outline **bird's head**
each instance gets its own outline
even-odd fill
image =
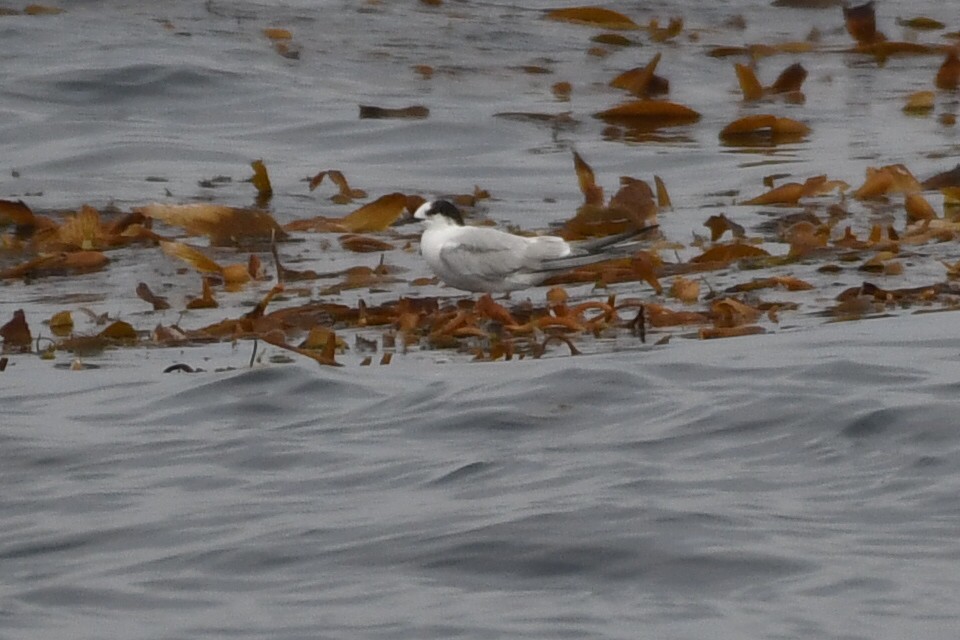
[[[464,222],[461,214],[457,207],[450,202],[445,200],[434,200],[425,202],[416,210],[413,216],[415,219],[458,226],[464,226]]]

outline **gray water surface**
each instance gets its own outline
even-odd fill
[[[960,352],[954,313],[940,313],[831,324],[813,312],[865,276],[843,272],[768,335],[705,343],[680,336],[659,347],[619,337],[592,355],[480,364],[443,352],[397,354],[388,366],[318,368],[311,362],[249,364],[250,344],[111,351],[86,359],[98,368],[69,372],[35,356],[13,356],[0,378],[0,638],[46,639],[347,638],[955,639],[960,595],[960,435],[956,411]],[[499,222],[540,229],[571,216],[581,200],[570,158],[574,147],[591,163],[610,194],[621,175],[664,178],[676,209],[660,219],[666,237],[685,244],[720,207],[748,227],[771,217],[735,201],[762,192],[762,177],[784,171],[799,179],[823,173],[858,185],[869,166],[904,161],[921,178],[952,167],[958,154],[957,130],[900,112],[906,94],[928,87],[940,58],[893,58],[883,66],[841,53],[780,56],[760,63],[765,83],[798,58],[809,69],[806,104],[768,107],[811,124],[815,134],[798,143],[758,149],[728,148],[716,136],[723,124],[753,111],[740,103],[731,61],[707,57],[709,47],[803,39],[815,28],[836,50],[849,45],[838,7],[802,11],[749,2],[609,4],[643,22],[683,15],[687,29],[680,43],[626,47],[599,58],[586,53],[597,30],[542,20],[547,3],[403,2],[65,2],[58,16],[0,16],[0,197],[26,200],[36,210],[202,200],[250,205],[249,161],[264,158],[277,192],[270,209],[280,221],[348,212],[302,182],[319,170],[337,168],[374,197],[397,190],[431,195],[489,188],[494,197],[482,212]],[[101,274],[0,284],[0,322],[24,306],[36,332],[55,311],[83,306],[148,327],[177,320],[178,309],[154,316],[132,295],[137,282],[184,283],[160,252],[120,250]],[[608,79],[658,52],[674,100],[699,110],[703,120],[642,142],[611,138],[593,114],[622,100]],[[361,260],[309,237],[282,250],[333,270]],[[425,120],[360,120],[360,105],[430,107]],[[291,29],[299,59],[280,56],[261,31],[270,25]],[[894,25],[907,6],[882,2],[877,19],[892,38],[919,38]],[[557,127],[496,114],[569,112],[575,123]],[[955,21],[946,3],[919,2],[908,13]],[[881,281],[891,288],[932,280],[919,268]],[[415,275],[427,275],[413,251],[392,257]],[[558,102],[549,89],[558,80],[573,84],[571,102]],[[859,232],[873,222],[869,208],[850,205]],[[207,370],[192,374],[161,374],[174,361]],[[217,321],[261,294],[239,293]],[[749,276],[726,272],[709,277],[716,288]],[[957,111],[956,95],[939,94],[937,112]],[[635,282],[615,291],[622,297],[651,294]],[[232,179],[213,189],[199,184],[220,175]],[[415,64],[434,67],[430,80],[417,75]],[[741,14],[747,28],[724,26]]]
[[[25,361],[4,378],[0,552],[3,580],[0,620],[7,637],[135,638],[242,637],[499,637],[842,638],[949,637],[957,627],[959,443],[953,406],[960,379],[957,338],[928,315],[912,324],[889,320],[824,327],[813,345],[804,332],[604,355],[487,365],[410,363],[354,371],[291,365],[241,369],[231,373],[163,374],[150,365],[105,367],[95,375],[59,372]]]

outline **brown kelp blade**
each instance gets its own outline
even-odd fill
[[[667,101],[657,100],[638,100],[619,105],[595,114],[596,117],[612,124],[628,125],[638,121],[657,127],[667,127],[691,124],[699,120],[701,116],[698,112],[684,105]]]
[[[557,9],[549,11],[545,14],[546,19],[598,27],[616,30],[635,30],[640,28],[632,19],[621,13],[601,7],[591,7],[587,6]]]
[[[604,200],[603,189],[596,184],[595,175],[592,168],[582,157],[577,151],[573,152],[574,165],[579,187],[584,196],[584,204],[594,206],[602,206]]]
[[[268,212],[256,209],[246,209],[206,203],[194,204],[172,205],[154,203],[137,209],[144,215],[169,225],[183,228],[190,234],[207,236],[213,244],[219,246],[233,246],[255,241],[283,240],[287,238],[287,234]]]
[[[661,58],[661,54],[657,53],[646,66],[633,69],[620,74],[610,82],[610,86],[623,89],[638,97],[644,98],[665,93],[669,91],[669,82],[664,78],[655,75],[655,69]]]
[[[882,38],[882,35],[877,33],[874,1],[870,1],[854,7],[843,6],[843,14],[846,30],[859,44],[871,44]]]
[[[746,65],[739,63],[735,63],[735,69],[741,92],[744,100],[749,101],[759,100],[763,95],[763,88],[754,70]]]

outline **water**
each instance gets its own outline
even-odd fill
[[[578,344],[589,355],[482,364],[448,351],[397,352],[390,366],[359,367],[360,354],[347,353],[340,369],[262,360],[249,368],[251,343],[114,350],[84,358],[91,370],[68,371],[71,356],[11,355],[0,388],[0,638],[805,638],[953,638],[958,627],[960,443],[954,412],[960,373],[954,314],[888,309],[892,317],[826,325],[820,312],[839,290],[864,281],[856,270],[820,276],[813,260],[790,272],[816,281],[818,290],[793,294],[803,305],[762,336],[703,342],[669,329],[670,343],[654,346],[625,335]],[[610,193],[619,175],[664,177],[676,208],[660,220],[667,238],[686,243],[707,216],[722,210],[751,229],[775,216],[734,202],[760,192],[762,176],[785,171],[800,179],[821,173],[859,185],[865,166],[904,161],[921,178],[955,165],[957,130],[899,112],[905,94],[928,86],[940,58],[892,58],[883,69],[839,53],[805,55],[807,104],[760,107],[810,122],[815,134],[797,145],[747,150],[721,145],[715,132],[750,109],[738,102],[731,62],[704,55],[714,45],[803,39],[816,26],[829,43],[846,43],[837,9],[801,11],[733,1],[702,9],[690,3],[610,4],[643,22],[682,14],[700,39],[664,46],[660,72],[672,80],[671,98],[702,111],[702,122],[645,143],[611,140],[591,114],[621,99],[605,82],[619,71],[646,62],[657,49],[649,43],[598,58],[586,54],[593,30],[541,21],[542,4],[445,2],[439,9],[416,3],[130,3],[68,3],[62,16],[0,18],[0,197],[22,198],[37,210],[200,200],[249,205],[248,162],[265,158],[277,192],[271,208],[278,220],[348,212],[301,182],[321,169],[341,168],[354,185],[372,192],[463,193],[480,184],[495,196],[480,212],[502,222],[541,228],[571,215],[580,201],[569,150],[580,150]],[[84,276],[5,282],[0,289],[0,322],[23,307],[36,334],[54,311],[72,309],[82,332],[96,327],[78,308],[125,318],[142,329],[179,320],[182,293],[198,283],[157,252],[134,248],[112,252],[109,270]],[[281,250],[293,266],[327,271],[369,261],[307,236]],[[933,257],[951,257],[953,244],[910,248],[905,274],[880,280],[887,287],[923,284],[945,277]],[[220,293],[225,308],[184,316],[189,327],[236,316],[263,292]],[[358,105],[430,107],[427,120],[359,120]],[[571,112],[577,124],[559,129],[495,116],[497,112]],[[292,29],[300,59],[282,58],[260,32],[269,25]],[[174,310],[148,313],[132,293],[140,280],[176,301]],[[405,280],[383,292],[346,292],[331,301],[392,299],[407,291]],[[851,223],[861,229],[878,217],[904,214],[851,203]],[[414,252],[387,253],[409,279],[425,273]],[[892,38],[903,36],[893,21],[905,7],[882,5],[877,19]],[[909,14],[956,20],[939,3],[917,3]],[[716,289],[752,276],[732,269],[708,275]],[[760,64],[765,84],[795,58],[785,55]],[[570,103],[556,101],[549,86],[564,79],[575,86]],[[207,370],[191,374],[161,373],[176,361]],[[956,111],[956,95],[939,94],[937,113]],[[653,295],[633,282],[616,290],[621,297]],[[744,31],[721,26],[737,13],[748,20]],[[197,184],[218,175],[233,178],[214,190]],[[429,80],[411,70],[420,63],[435,67]],[[544,65],[552,74],[528,74],[523,65]],[[299,295],[316,300],[322,283]]]
[[[221,373],[163,375],[150,362],[84,376],[36,365],[5,380],[2,503],[3,626],[7,637],[553,637],[794,638],[949,637],[956,627],[958,439],[951,401],[960,383],[954,333],[928,315],[909,327],[895,320],[835,325],[819,330],[815,344],[803,332],[731,341],[501,365],[399,365],[354,372],[294,365]]]

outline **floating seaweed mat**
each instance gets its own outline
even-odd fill
[[[138,238],[152,235],[142,226],[148,221],[141,214],[131,213],[107,223],[102,222],[99,211],[85,204],[76,213],[66,216],[63,222],[59,223],[47,217],[37,215],[22,201],[0,200],[0,225],[11,223],[14,227],[13,239],[20,241],[31,240],[33,248],[43,253],[89,251],[127,245]]]
[[[601,7],[583,6],[551,10],[545,14],[545,18],[552,20],[599,27],[616,30],[638,30],[640,26],[624,14]]]

